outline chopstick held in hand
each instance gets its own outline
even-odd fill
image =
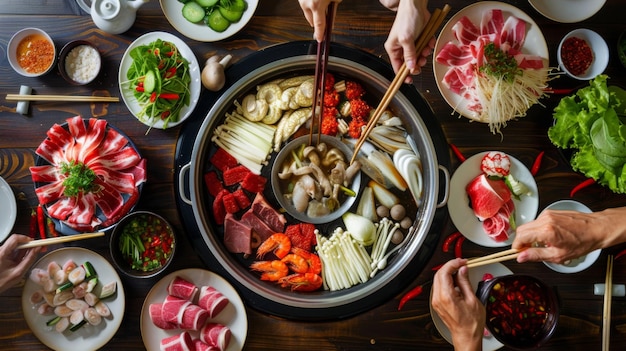
[[[476,258],[475,259],[471,259],[467,261],[467,267],[470,268],[481,266],[504,261],[509,260],[516,259],[520,252],[519,250],[515,249],[511,249],[499,252],[485,256]]]
[[[16,248],[20,249],[25,249],[34,247],[51,245],[61,243],[93,238],[102,236],[106,233],[102,232],[96,232],[94,233],[87,233],[72,235],[55,237],[53,238],[34,240],[27,243],[21,245]]]

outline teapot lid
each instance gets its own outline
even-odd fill
[[[109,20],[115,18],[119,14],[120,10],[120,0],[95,0],[92,4],[92,14],[94,11],[96,15],[104,19]]]

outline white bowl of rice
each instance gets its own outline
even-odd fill
[[[89,42],[84,40],[75,40],[65,45],[60,52],[58,63],[58,69],[63,78],[70,83],[76,85],[84,85],[92,82],[99,74],[101,67],[101,57],[99,52],[95,46]]]

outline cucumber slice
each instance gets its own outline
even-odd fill
[[[92,264],[88,261],[87,261],[83,263],[83,267],[85,270],[86,274],[86,278],[89,278],[96,275],[96,273],[95,269]]]
[[[219,0],[193,0],[202,7],[206,8],[211,7],[217,4]]]
[[[205,11],[203,7],[196,2],[191,1],[185,4],[182,9],[182,14],[184,18],[190,22],[195,23],[199,22],[203,19],[205,15]]]
[[[144,91],[147,93],[151,93],[155,90],[156,84],[156,76],[154,71],[150,69],[146,74],[144,78]]]
[[[49,320],[46,323],[47,326],[53,326],[58,323],[61,319],[61,317],[60,316],[56,316],[56,317]]]
[[[224,7],[220,6],[219,8],[218,6],[219,13],[227,20],[232,23],[237,22],[240,20],[243,14],[243,11],[234,10],[232,7]]]
[[[68,282],[59,286],[56,290],[56,292],[57,294],[63,291],[70,289],[74,287],[74,285],[72,282]]]
[[[94,276],[89,280],[87,284],[87,288],[86,290],[87,292],[91,292],[94,290],[98,283],[98,278]]]
[[[72,326],[68,329],[73,332],[79,329],[87,323],[87,321],[86,320],[82,320],[82,321]]]
[[[214,9],[205,19],[205,23],[212,29],[217,32],[222,32],[226,30],[230,26],[230,22],[223,16],[221,15],[220,11]],[[144,85],[145,87],[145,82]]]
[[[247,2],[244,0],[234,0],[231,4],[230,9],[235,11],[244,12],[247,8]]]

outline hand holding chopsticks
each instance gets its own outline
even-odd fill
[[[361,147],[385,110],[388,106],[392,99],[408,76],[410,72],[405,63],[403,63],[380,102],[380,103],[371,117],[365,129],[361,135],[355,146],[354,152],[350,164],[354,162]],[[441,25],[451,8],[446,4],[443,9],[436,9],[433,13],[416,41],[416,52],[422,52],[430,40]]]
[[[24,249],[36,247],[40,246],[44,246],[62,243],[93,238],[102,236],[106,233],[102,232],[96,232],[94,233],[87,233],[49,238],[47,239],[33,240],[29,242],[18,246],[17,249]]]

